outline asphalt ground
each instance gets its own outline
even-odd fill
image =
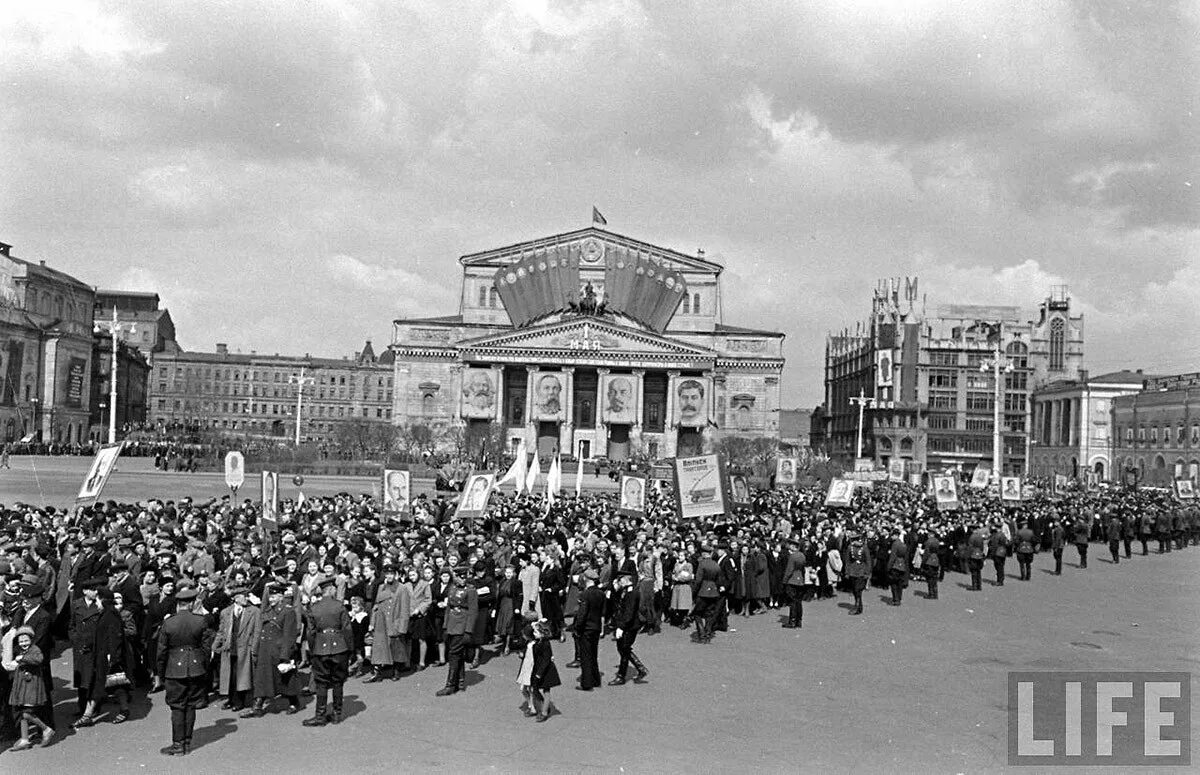
[[[1052,557],[1038,554],[1031,582],[1018,581],[1012,560],[1006,586],[995,587],[989,563],[982,592],[968,592],[966,576],[948,574],[937,601],[923,599],[923,584],[912,585],[899,609],[885,605],[886,590],[868,589],[864,616],[848,616],[848,597],[806,604],[803,630],[781,629],[778,610],[750,618],[730,617],[731,630],[700,646],[677,628],[639,637],[634,649],[651,670],[648,684],[573,691],[578,671],[566,668],[572,644],[553,644],[564,685],[551,693],[559,711],[543,724],[521,716],[516,678],[520,657],[490,657],[478,671],[468,671],[468,691],[443,699],[433,695],[445,682],[444,669],[432,668],[392,682],[347,684],[347,719],[340,725],[311,730],[299,724],[313,709],[309,697],[303,714],[244,720],[214,704],[199,714],[194,752],[185,758],[163,757],[158,750],[169,742],[169,713],[160,694],[136,696],[133,718],[119,727],[103,719],[93,728],[65,732],[47,749],[0,753],[0,773],[220,773],[247,771],[266,773],[485,772],[996,772],[1007,770],[1007,674],[1024,670],[1155,670],[1193,672],[1200,661],[1200,623],[1194,602],[1200,598],[1200,547],[1147,557],[1111,564],[1102,545],[1092,544],[1089,569],[1078,569],[1072,548],[1062,577],[1052,575]],[[68,652],[55,663],[59,727],[66,730],[75,710]],[[605,681],[613,676],[617,659],[615,644],[607,639],[600,646]],[[1199,740],[1200,716],[1192,712],[1192,740]]]

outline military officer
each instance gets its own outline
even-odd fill
[[[938,599],[938,586],[941,570],[940,566],[941,562],[940,554],[941,550],[941,543],[936,533],[930,530],[927,535],[923,547],[923,553],[921,561],[921,570],[926,580],[928,588],[927,599],[934,600]]]
[[[975,525],[972,530],[967,540],[968,563],[971,575],[971,590],[978,591],[982,589],[982,569],[987,550],[987,539],[985,529],[980,525]]]
[[[1110,516],[1107,523],[1107,542],[1113,564],[1118,564],[1120,560],[1120,544],[1122,536],[1124,532],[1124,525],[1120,517],[1114,511]]]
[[[632,647],[642,623],[640,619],[641,601],[640,592],[635,583],[635,577],[631,572],[623,571],[617,576],[617,586],[620,591],[620,596],[614,617],[614,624],[616,628],[616,641],[620,659],[616,676],[608,683],[611,687],[625,684],[628,668],[631,662],[636,670],[635,683],[644,683],[648,673],[646,667],[634,653]]]
[[[187,755],[190,751],[197,709],[206,703],[208,684],[208,658],[215,633],[210,626],[210,620],[198,599],[198,589],[187,584],[174,593],[178,610],[164,621],[159,632],[157,653],[158,657],[157,674],[164,679],[166,704],[171,708],[172,744],[161,751],[164,755]]]
[[[1152,537],[1154,532],[1154,516],[1150,509],[1146,509],[1139,519],[1138,537],[1142,547],[1142,556],[1149,555],[1148,544]]]
[[[351,620],[345,606],[330,593],[336,581],[332,578],[322,575],[317,577],[313,594],[316,599],[304,617],[309,637],[309,655],[317,697],[314,716],[301,722],[304,726],[316,727],[331,723],[338,724],[342,721],[344,684],[348,677],[352,638]],[[332,711],[327,710],[330,690],[332,690]]]
[[[465,676],[466,651],[477,615],[478,607],[477,594],[475,588],[464,583],[456,570],[446,594],[447,607],[444,616],[444,631],[446,646],[446,659],[448,667],[446,685],[435,694],[440,697],[447,696],[466,689]]]
[[[987,541],[988,553],[992,560],[996,576],[996,586],[1004,586],[1006,572],[1005,568],[1009,549],[1009,540],[1003,531],[1000,522],[992,524],[992,532]]]
[[[1087,556],[1091,530],[1091,520],[1081,515],[1075,519],[1072,528],[1073,541],[1079,554],[1080,568],[1087,569]]]
[[[1066,537],[1065,529],[1060,520],[1056,517],[1053,522],[1050,533],[1050,546],[1055,562],[1055,575],[1062,575],[1063,554],[1065,549]]]
[[[1021,580],[1031,580],[1032,574],[1032,563],[1035,549],[1036,535],[1027,522],[1022,522],[1016,533],[1016,554]]]
[[[802,627],[803,611],[802,593],[805,580],[805,569],[806,559],[804,554],[800,551],[799,542],[793,538],[789,541],[791,550],[787,559],[783,577],[786,592],[789,603],[789,613],[787,622],[782,625],[786,628],[798,628]]]
[[[697,564],[694,581],[695,595],[694,615],[696,626],[696,638],[698,643],[709,643],[713,636],[714,628],[720,597],[719,585],[721,570],[709,553],[709,546],[703,546]]]
[[[845,566],[847,578],[854,596],[855,603],[849,615],[861,615],[863,611],[863,603],[862,596],[868,582],[873,564],[870,550],[861,534],[856,534],[851,537]]]

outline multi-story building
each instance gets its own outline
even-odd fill
[[[1101,481],[1119,480],[1119,471],[1113,469],[1112,455],[1115,440],[1112,416],[1113,400],[1118,397],[1140,393],[1149,378],[1139,370],[1114,372],[1093,377],[1084,372],[1078,380],[1055,381],[1036,390],[1031,394],[1030,475],[1047,477],[1058,473],[1078,480],[1084,471],[1095,472]]]
[[[115,425],[118,439],[124,438],[125,430],[144,424],[147,418],[146,390],[150,368],[146,355],[138,348],[122,341],[118,334],[117,351],[117,393]],[[90,399],[89,403],[91,420],[90,439],[103,443],[108,440],[109,410],[111,398],[112,352],[112,335],[106,331],[94,333],[93,342]]]
[[[33,263],[11,255],[11,246],[0,242],[0,439],[7,441],[22,439],[47,443],[83,443],[88,436],[92,346],[93,289],[76,278],[47,266],[44,261]]]
[[[140,350],[147,355],[167,351],[175,352],[180,349],[176,341],[175,328],[168,309],[159,309],[160,299],[157,293],[111,290],[96,290],[94,310],[95,321],[110,322],[115,308],[119,322],[136,324],[132,327],[123,325],[118,335],[121,341]]]
[[[1166,487],[1178,478],[1200,479],[1200,372],[1175,376],[1148,378],[1142,391],[1113,398],[1111,409],[1113,436],[1112,460],[1116,470],[1113,478],[1122,481],[1136,480],[1145,485]]]
[[[724,322],[720,276],[724,268],[699,253],[688,255],[592,227],[464,256],[460,307],[457,315],[395,321],[392,351],[395,355],[395,416],[398,422],[418,422],[442,429],[463,428],[467,438],[497,435],[512,449],[523,440],[543,457],[554,455],[623,460],[640,453],[654,459],[698,452],[723,434],[778,437],[783,333],[728,325]]]
[[[1082,316],[1072,316],[1066,289],[1058,289],[1040,305],[1038,320],[1022,323],[1019,307],[952,305],[940,308],[935,316],[927,316],[914,278],[886,280],[875,289],[870,318],[827,339],[825,366],[826,403],[824,410],[828,454],[848,465],[857,453],[861,426],[861,456],[882,467],[894,459],[905,460],[911,471],[953,468],[969,471],[982,464],[992,468],[997,401],[999,395],[1001,470],[1010,473],[1025,472],[1030,392],[1048,380],[1076,378],[1082,365]],[[1003,379],[997,392],[995,363],[1000,362]]]
[[[343,359],[291,356],[230,353],[226,344],[216,344],[216,352],[164,352],[155,354],[150,378],[149,419],[159,427],[266,437],[291,437],[295,428],[298,391],[303,379],[300,439],[307,441],[330,441],[339,424],[351,420],[392,422],[393,400],[392,356],[388,352],[377,358],[369,340],[361,352]]]

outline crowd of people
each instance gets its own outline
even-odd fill
[[[604,637],[613,636],[620,664],[609,685],[647,682],[650,671],[633,650],[638,636],[690,629],[692,642],[706,644],[730,627],[730,618],[779,610],[782,627],[802,628],[805,604],[851,595],[850,615],[864,614],[863,591],[870,585],[891,589],[891,605],[901,606],[910,580],[923,579],[932,601],[946,572],[969,574],[972,589],[981,589],[987,562],[1003,586],[1008,557],[1015,557],[1021,582],[1030,582],[1033,555],[1049,552],[1061,574],[1065,549],[1073,545],[1082,570],[1093,542],[1104,542],[1114,564],[1154,550],[1162,553],[1200,544],[1200,510],[1165,491],[1108,488],[1039,494],[1020,502],[1002,501],[984,491],[964,487],[956,509],[938,508],[932,493],[906,484],[879,483],[856,490],[850,507],[827,507],[819,487],[755,491],[750,505],[713,517],[681,519],[669,490],[650,494],[643,514],[620,510],[613,495],[559,496],[494,493],[484,517],[468,523],[455,519],[455,502],[420,495],[402,518],[383,515],[373,497],[345,495],[283,503],[276,523],[260,522],[259,505],[248,500],[106,502],[70,510],[15,504],[1,507],[0,686],[5,702],[0,734],[16,737],[15,752],[56,739],[52,658],[61,646],[70,646],[77,729],[129,720],[133,693],[162,691],[173,716],[170,755],[188,754],[198,711],[214,702],[247,718],[300,711],[308,694],[316,696],[308,727],[342,722],[345,681],[393,682],[422,669],[445,668],[442,698],[468,689],[467,677],[493,657],[522,654],[518,676],[527,714],[543,722],[555,712],[549,691],[562,682],[551,644],[570,642],[568,668],[579,668],[577,689],[586,693],[601,687],[598,651]]]

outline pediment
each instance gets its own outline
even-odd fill
[[[719,274],[724,270],[721,265],[701,257],[688,255],[592,226],[587,228],[461,256],[459,260],[464,267],[490,267],[499,268],[516,262],[530,254],[565,249],[574,255],[578,255],[581,268],[592,266],[603,267],[608,255],[642,255],[650,258],[667,268],[689,273]]]
[[[458,346],[461,351],[522,351],[531,350],[578,355],[593,353],[597,355],[625,354],[643,356],[665,356],[706,359],[716,358],[715,352],[640,329],[617,324],[597,317],[571,317],[556,322],[459,342]]]

